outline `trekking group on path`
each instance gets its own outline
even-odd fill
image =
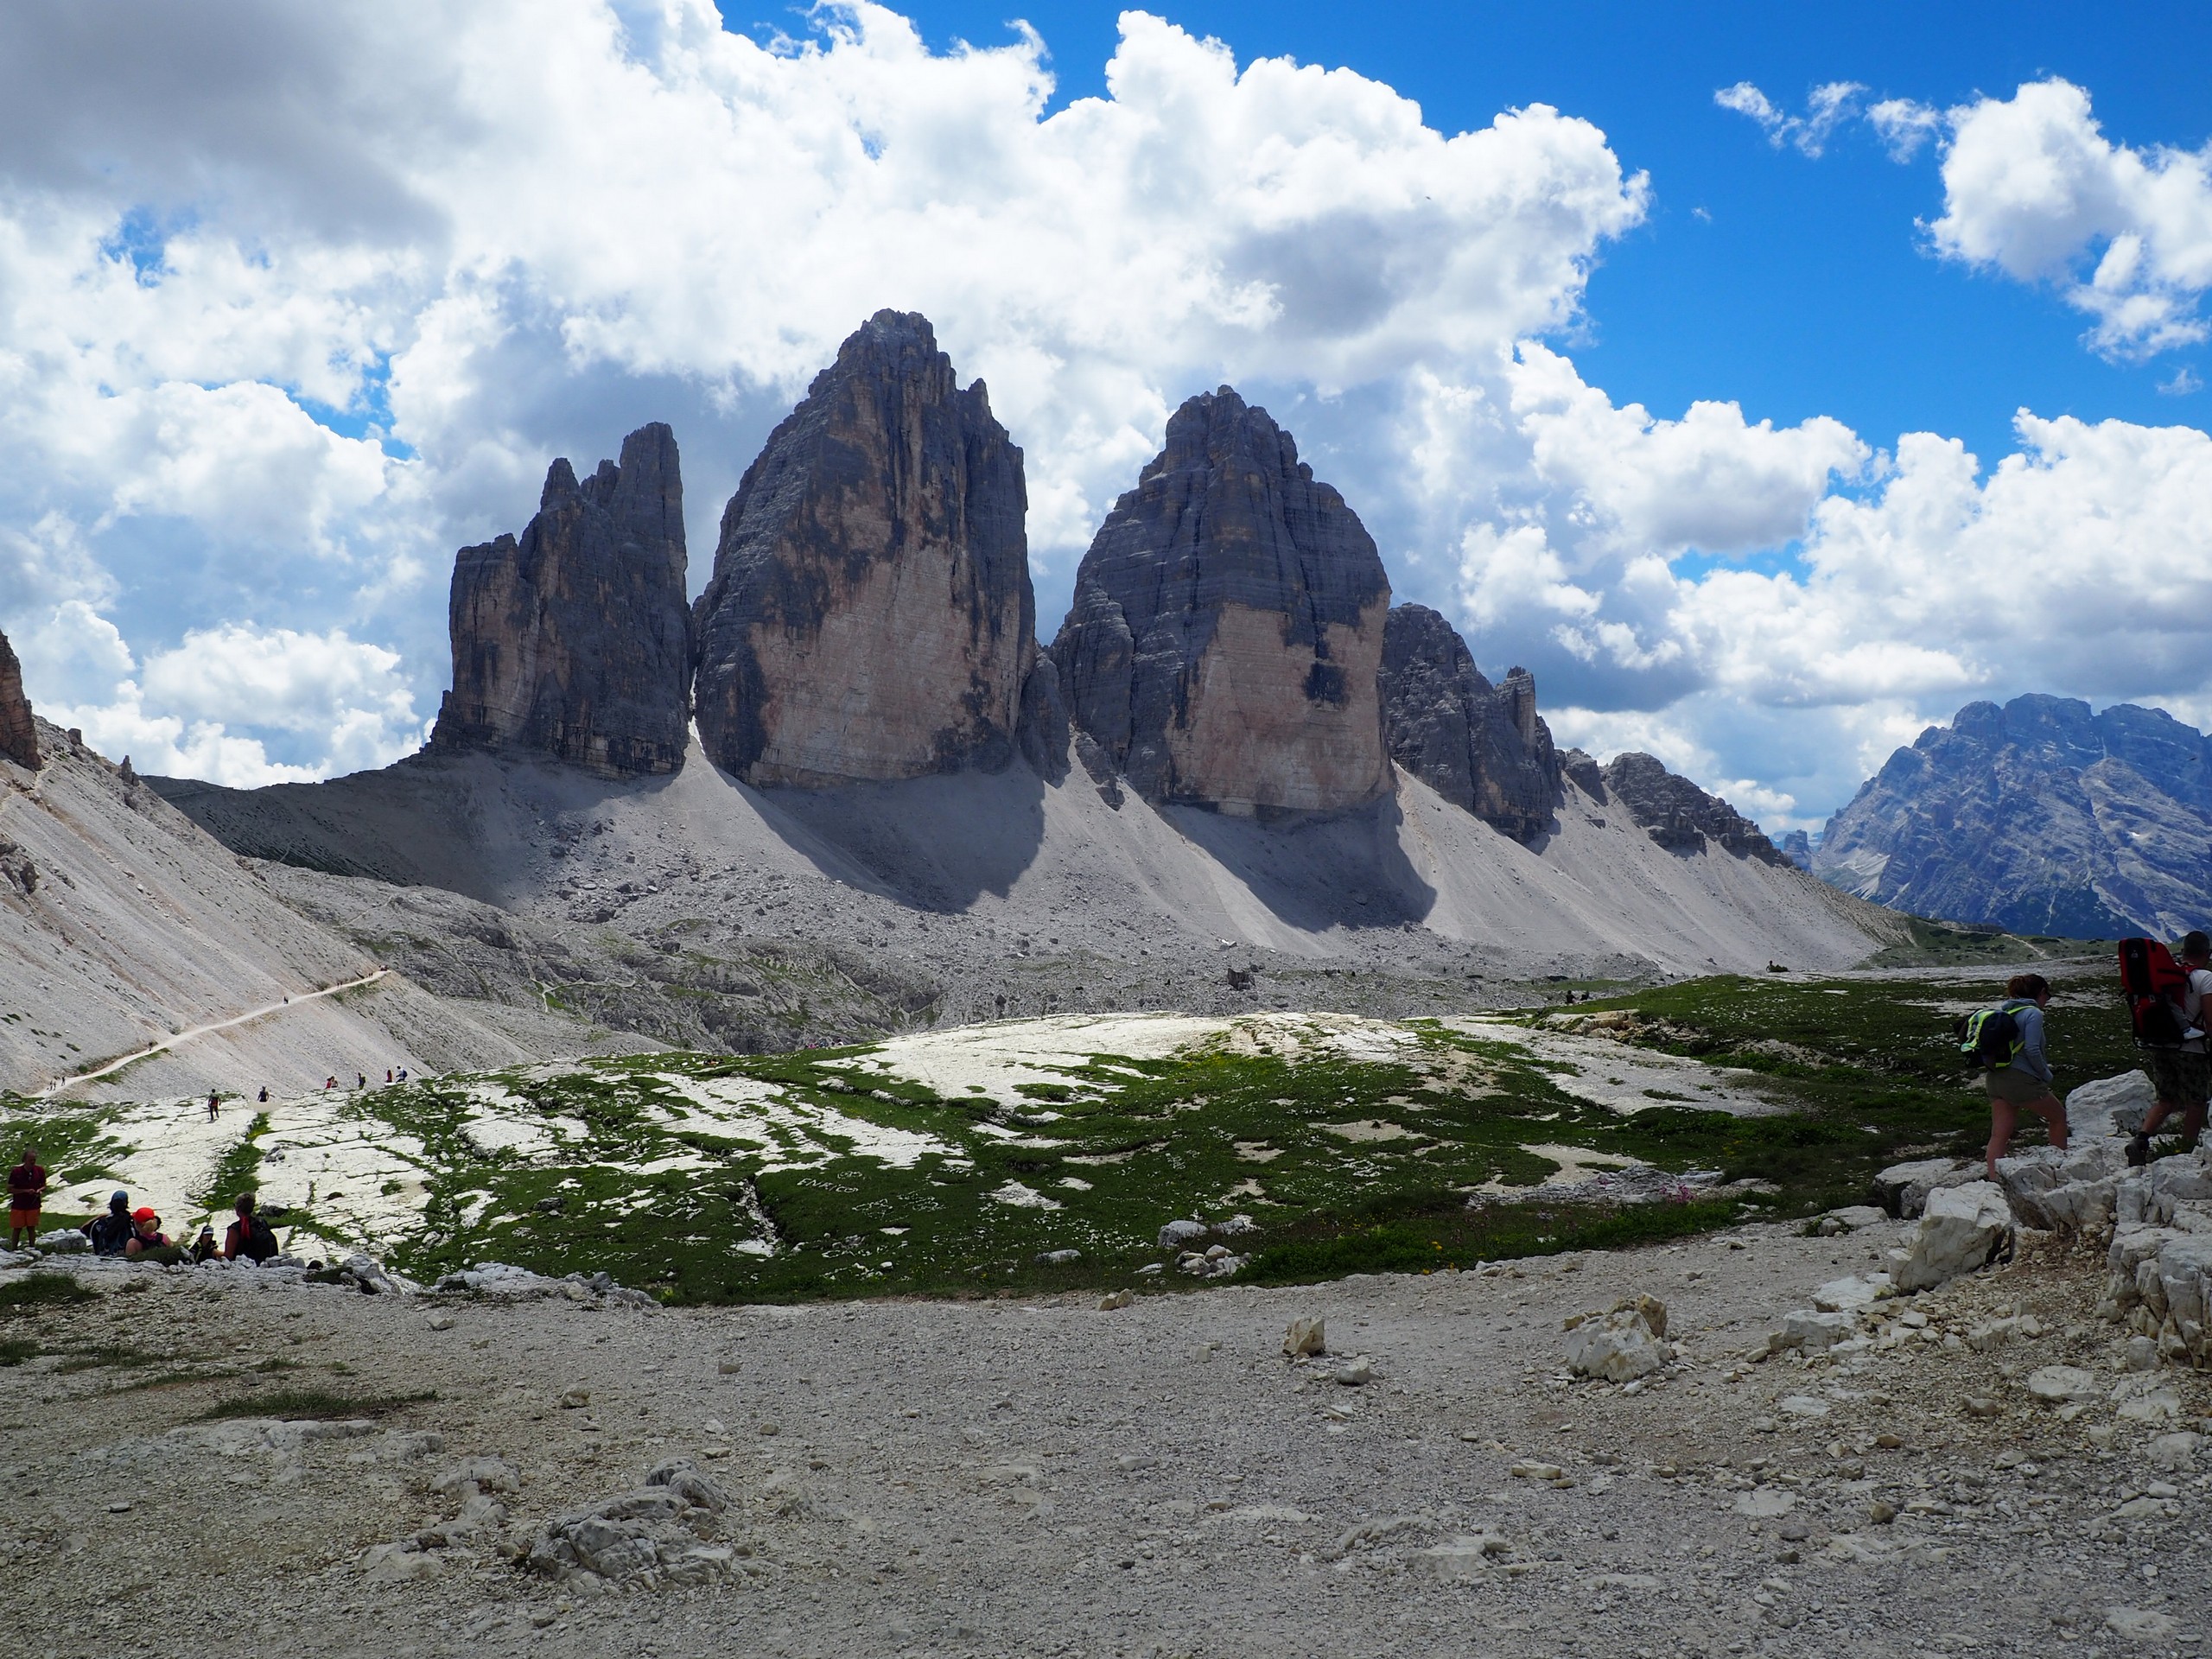
[[[2212,1088],[2212,1049],[2208,1048],[2207,1024],[2212,1024],[2212,935],[2194,930],[2181,940],[2179,959],[2159,940],[2125,939],[2119,945],[2120,974],[2136,1044],[2157,1098],[2127,1145],[2127,1162],[2139,1167],[2151,1161],[2152,1136],[2177,1115],[2182,1119],[2181,1151],[2193,1150],[2204,1129]],[[2063,1151],[2069,1146],[2067,1109],[2056,1091],[2046,1047],[2044,1018],[2052,991],[2044,976],[2030,972],[2009,979],[2002,1003],[1964,1018],[1955,1027],[1962,1055],[1981,1068],[1981,1082],[1992,1105],[1992,1129],[1986,1153],[1986,1175],[1995,1180],[1998,1160],[2006,1154],[2023,1110],[2040,1116],[2047,1125],[2050,1146]]]

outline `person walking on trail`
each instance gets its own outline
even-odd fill
[[[235,1261],[243,1256],[259,1265],[279,1253],[279,1245],[270,1225],[257,1212],[257,1195],[247,1192],[239,1194],[234,1204],[235,1219],[226,1230],[222,1252],[226,1260]]]
[[[1998,1014],[2008,1016],[2014,1031],[2006,1056],[1999,1058],[1985,1046],[1980,1053],[1986,1066],[1981,1078],[1992,1105],[1992,1132],[1986,1150],[1986,1168],[1989,1179],[1997,1179],[1996,1162],[2007,1153],[2023,1109],[2044,1118],[2052,1147],[2063,1151],[2068,1146],[2068,1123],[2064,1105],[2056,1093],[2046,1051],[2044,1014],[2050,997],[2050,986],[2041,975],[2024,973],[2007,981],[2005,1000],[1992,1014],[1974,1016],[1977,1023]]]
[[[12,1168],[9,1174],[10,1249],[35,1242],[42,1205],[48,1183],[48,1173],[40,1162],[35,1147],[26,1143],[22,1162]]]
[[[218,1121],[219,1114],[219,1096],[216,1090],[211,1090],[207,1103],[207,1118],[210,1122]]]
[[[127,1192],[118,1190],[111,1195],[107,1212],[86,1225],[84,1229],[95,1255],[105,1256],[118,1256],[124,1254],[133,1232]]]
[[[2179,997],[2179,1013],[2183,1035],[2177,1047],[2145,1046],[2142,1050],[2144,1066],[2154,1086],[2157,1099],[2147,1112],[2140,1129],[2128,1142],[2126,1156],[2130,1166],[2143,1166],[2150,1160],[2152,1135],[2177,1112],[2183,1116],[2183,1151],[2194,1147],[2206,1126],[2208,1096],[2212,1095],[2212,1058],[2204,1027],[2206,1007],[2212,1003],[2212,935],[2194,930],[2181,940],[2180,956],[2187,982]]]

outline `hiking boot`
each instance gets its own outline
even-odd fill
[[[2126,1147],[2126,1162],[2132,1167],[2145,1167],[2150,1160],[2151,1141],[2147,1134],[2139,1134],[2130,1138]]]

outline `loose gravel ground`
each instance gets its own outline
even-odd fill
[[[2102,1275],[2092,1253],[2044,1254],[1898,1303],[1876,1348],[1840,1362],[1746,1358],[1821,1282],[1879,1266],[1903,1223],[1829,1239],[1771,1226],[1637,1251],[1276,1290],[1233,1287],[1154,1295],[1109,1313],[1090,1298],[643,1311],[543,1300],[507,1306],[380,1295],[183,1270],[85,1271],[99,1300],[0,1317],[0,1337],[49,1351],[0,1371],[0,1572],[22,1654],[106,1656],[215,1649],[295,1653],[1204,1655],[2197,1653],[2208,1618],[2208,1484],[2186,1437],[2212,1410],[2206,1377],[2120,1370],[2120,1334],[2091,1314]],[[733,1500],[711,1522],[728,1567],[703,1586],[588,1592],[517,1561],[548,1519],[623,1491],[672,1456],[691,1458]],[[1635,1393],[1561,1375],[1561,1318],[1640,1291],[1666,1301],[1681,1360]],[[198,1418],[311,1389],[388,1403],[353,1430]],[[2093,1372],[2099,1396],[2077,1412],[2031,1398],[2025,1377],[2056,1362]],[[468,1510],[448,1473],[492,1457],[512,1465],[519,1487]],[[1323,1316],[1332,1357],[1293,1363],[1280,1353],[1288,1320]],[[2026,1315],[1984,1352],[1967,1338],[2008,1314]],[[1362,1387],[1334,1380],[1354,1356],[1377,1375]]]

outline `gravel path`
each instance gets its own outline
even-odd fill
[[[2090,1314],[2101,1275],[2088,1255],[2032,1259],[1899,1303],[1874,1350],[1840,1363],[1745,1357],[1821,1282],[1877,1265],[1904,1229],[1891,1223],[1834,1239],[1768,1227],[1640,1251],[1281,1290],[1232,1287],[1146,1297],[1129,1308],[1009,1300],[651,1312],[553,1300],[496,1306],[260,1284],[245,1274],[86,1270],[101,1300],[0,1324],[53,1350],[131,1344],[151,1363],[73,1370],[50,1356],[0,1370],[0,1461],[15,1501],[0,1529],[0,1566],[33,1654],[156,1654],[197,1645],[334,1654],[1491,1654],[2197,1653],[2207,1616],[2208,1484],[2185,1440],[2212,1406],[2204,1377],[2117,1370],[2118,1335]],[[685,1510],[719,1542],[709,1583],[591,1594],[515,1563],[550,1517],[605,1500],[679,1455],[728,1494],[726,1511]],[[1561,1318],[1642,1290],[1668,1303],[1680,1364],[1634,1394],[1560,1375]],[[183,1427],[216,1405],[310,1386],[365,1396],[436,1392],[349,1431],[251,1420]],[[2031,1398],[2024,1377],[2062,1360],[2092,1370],[2100,1398],[2075,1413]],[[1331,1357],[1292,1363],[1279,1351],[1288,1319],[1325,1317]],[[1338,1365],[1363,1355],[1377,1375],[1361,1387],[1335,1381]],[[2115,1382],[2154,1402],[2117,1414],[2103,1394]]]

